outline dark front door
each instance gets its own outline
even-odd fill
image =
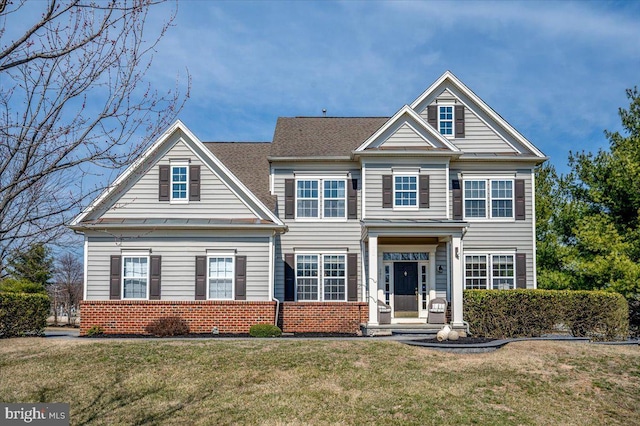
[[[418,313],[418,302],[417,298],[418,282],[418,266],[417,262],[394,262],[394,317],[415,317]]]

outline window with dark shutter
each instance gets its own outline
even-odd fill
[[[149,300],[161,300],[161,256],[150,256],[150,277]]]
[[[455,138],[465,138],[465,109],[463,105],[455,105]]]
[[[358,301],[358,278],[357,269],[358,271],[357,262],[357,254],[353,253],[349,253],[347,256],[347,270],[348,274],[347,289],[347,301]]]
[[[110,300],[117,300],[121,299],[121,256],[117,255],[112,255],[110,259]]]
[[[434,129],[438,130],[438,112],[437,105],[431,105],[427,107],[427,118],[428,124],[432,126]]]
[[[285,301],[295,301],[295,253],[286,253],[285,256],[284,266],[285,278]]]
[[[348,198],[347,203],[348,215],[348,219],[357,219],[357,193],[358,179],[352,179],[347,182],[348,190]]]
[[[159,201],[170,201],[170,166],[166,165],[159,165]]]
[[[382,196],[383,208],[393,208],[393,179],[392,175],[382,175]]]
[[[189,201],[200,201],[200,195],[201,183],[200,185],[201,178],[200,174],[201,170],[200,165],[190,165],[189,168]]]
[[[419,208],[429,208],[429,197],[430,199],[429,186],[430,184],[429,175],[420,175],[419,180]]]
[[[207,260],[206,256],[196,256],[196,268],[195,291],[195,300],[207,300],[206,290],[207,270]]]
[[[516,253],[516,288],[521,289],[526,289],[526,253]]]
[[[515,179],[515,220],[526,220],[525,205],[525,181],[522,179]]]
[[[235,300],[246,300],[246,264],[247,256],[235,256]]]
[[[460,181],[456,179],[451,181],[452,187],[453,214],[453,220],[462,220],[463,216],[462,201],[462,190],[460,185]]]
[[[285,219],[293,219],[295,215],[295,179],[285,179]]]

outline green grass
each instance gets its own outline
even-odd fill
[[[27,338],[0,340],[0,400],[6,402],[70,402],[72,424],[352,424],[525,425],[565,425],[638,424],[640,416],[640,349],[636,346],[606,346],[578,343],[544,342],[517,342],[493,353],[465,355],[443,353],[393,342],[369,339],[340,341],[287,339],[179,341],[133,341],[59,340]]]

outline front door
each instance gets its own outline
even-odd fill
[[[418,317],[418,298],[417,294],[418,288],[418,262],[394,262],[394,317]]]

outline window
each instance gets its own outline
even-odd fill
[[[486,179],[482,180],[464,180],[464,214],[465,218],[487,219],[514,219],[514,214],[513,204],[514,196],[513,185],[514,181],[509,179]],[[488,204],[491,208],[487,209]]]
[[[231,256],[217,256],[213,257],[208,257],[208,299],[233,299],[234,271],[234,258]]]
[[[296,181],[296,218],[346,218],[346,179],[306,179]]]
[[[505,180],[495,180],[491,182],[492,217],[506,217],[508,218],[513,217],[513,181]]]
[[[454,111],[453,113],[454,107],[452,106],[439,106],[438,123],[439,121],[439,130],[442,135],[449,136],[453,135]]]
[[[481,254],[465,255],[465,289],[511,289],[515,288],[515,264],[514,262],[515,256],[511,254],[497,254],[493,255]]]
[[[301,254],[296,256],[296,293],[298,301],[346,301],[346,256],[342,254]]]
[[[188,166],[184,165],[171,166],[171,201],[181,200],[188,201],[187,186],[187,181],[188,177],[187,174]]]
[[[123,298],[128,299],[146,299],[148,296],[148,270],[149,260],[148,256],[123,256],[123,271],[122,275],[123,279]]]
[[[418,191],[417,176],[405,175],[396,175],[394,178],[394,207],[417,207],[417,197]]]

